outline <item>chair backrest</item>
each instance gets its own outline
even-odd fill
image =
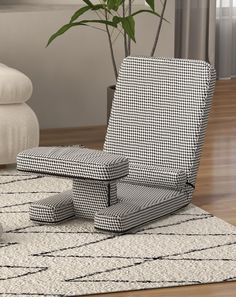
[[[140,181],[142,181],[144,170],[147,177],[152,175],[153,167],[185,170],[188,182],[194,184],[199,163],[201,150],[204,138],[215,82],[215,72],[214,67],[204,61],[164,58],[127,57],[123,62],[120,70],[104,147],[105,151],[126,156],[130,162],[130,177],[132,182],[132,171],[136,169],[135,178],[137,182],[137,168],[140,167]]]

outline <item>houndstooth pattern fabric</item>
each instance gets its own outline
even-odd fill
[[[127,174],[128,170],[123,168],[122,165],[127,166],[127,159],[123,160],[122,156],[129,160],[129,175],[118,183],[118,199],[115,194],[116,189],[113,185],[110,189],[114,198],[114,204],[106,208],[108,190],[104,184],[91,184],[88,190],[80,179],[74,188],[73,200],[77,215],[90,216],[95,216],[95,228],[116,232],[123,232],[172,212],[188,204],[191,200],[207,125],[207,121],[214,89],[215,77],[214,67],[202,61],[160,58],[127,57],[121,66],[104,147],[104,152],[117,157],[121,167],[111,174],[105,174],[103,165],[98,168],[92,164],[102,157],[106,159],[106,155],[98,154],[86,169],[82,169],[84,175],[101,180],[107,180],[113,177],[122,177],[121,172]],[[46,173],[72,177],[79,178],[78,161],[83,155],[76,149],[69,158],[64,154],[58,153],[60,157],[52,160],[51,156],[40,155],[36,161],[27,155],[21,155],[19,159],[19,169],[45,173],[45,167],[50,169]],[[97,212],[93,207],[97,206]],[[91,168],[92,174],[88,172]],[[69,204],[68,200],[65,204]]]
[[[159,188],[133,184],[118,183],[117,192],[119,202],[112,206],[97,212],[95,216],[95,228],[115,232],[124,232],[135,227],[141,226],[141,225],[152,221],[167,214],[169,214],[182,207],[187,205],[189,202],[186,191],[179,191],[171,189]]]
[[[213,93],[215,80],[215,72],[213,67],[206,62],[191,60],[160,58],[128,57],[123,62],[120,70],[104,147],[105,151],[119,155],[123,155],[129,158],[130,168],[128,179],[142,182],[142,169],[139,176],[136,166],[152,166],[168,168],[172,170],[182,170],[186,173],[188,181],[194,184],[198,166],[201,148],[203,143],[209,110]],[[151,179],[156,179],[151,169],[147,175]]]
[[[141,184],[154,187],[160,187],[178,189],[182,189],[186,186],[187,178],[185,171],[171,168],[156,167],[156,166],[136,164],[129,164],[129,169],[132,174],[122,179],[122,182],[130,183]]]
[[[131,184],[124,184],[123,192],[125,197],[117,204],[98,212],[95,217],[95,224],[97,228],[121,232],[162,216],[169,213],[189,203],[191,199],[195,182],[211,104],[215,81],[215,72],[214,67],[203,61],[161,58],[128,57],[123,62],[120,70],[104,147],[105,151],[119,155],[123,155],[129,158],[129,174],[123,181]],[[130,203],[130,192],[136,193],[136,198]],[[139,193],[135,190],[134,186],[146,195],[141,195],[142,199],[138,199]],[[171,193],[165,191],[171,187],[179,191]],[[155,191],[156,201],[151,198],[150,191]],[[147,185],[144,191],[137,184]],[[178,185],[174,182],[178,176],[177,171],[179,175]],[[142,201],[141,206],[137,201]],[[150,186],[155,187],[151,190]],[[186,186],[182,188],[185,182]]]
[[[77,179],[73,179],[73,201],[75,213],[76,217],[80,217],[84,218],[93,219],[96,212],[107,207],[117,203],[117,195],[116,182],[106,183]]]
[[[29,209],[30,218],[33,222],[38,223],[59,223],[74,217],[83,218],[93,219],[96,212],[109,206],[114,205],[117,201],[117,186],[116,182],[112,182],[108,183],[85,180],[75,179],[73,181],[73,187],[72,191],[68,191],[42,199],[36,202],[32,203]]]
[[[17,170],[23,171],[54,175],[62,177],[78,178],[89,179],[102,180],[106,181],[113,180],[126,176],[128,173],[128,159],[123,156],[119,156],[101,151],[83,148],[73,147],[40,147],[38,148],[28,149],[17,155]]]
[[[26,150],[19,154],[17,158],[17,169],[25,171],[36,172],[45,175],[55,175],[59,177],[66,177],[70,178],[76,176],[77,178],[73,180],[73,187],[72,191],[53,196],[34,203],[30,206],[30,219],[35,222],[43,223],[56,223],[74,217],[93,218],[96,211],[109,206],[117,202],[116,183],[117,179],[127,175],[128,171],[128,162],[127,158],[95,150],[75,147],[42,147]]]
[[[35,222],[38,223],[58,223],[70,218],[72,218],[75,216],[72,191],[70,190],[71,191],[66,191],[59,194],[48,197],[49,198],[42,199],[31,204],[29,210],[30,219]]]

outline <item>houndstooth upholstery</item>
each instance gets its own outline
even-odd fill
[[[123,61],[121,66],[104,147],[104,151],[125,156],[129,159],[129,175],[122,180],[123,184],[118,196],[119,203],[96,213],[94,225],[98,228],[113,231],[124,231],[174,211],[190,202],[194,187],[203,143],[215,84],[215,72],[214,67],[203,61],[161,58],[129,57]],[[142,204],[137,204],[138,191],[142,190],[139,185],[147,186],[142,191]],[[151,203],[150,186],[152,186],[156,196],[156,202]],[[136,193],[136,197],[131,202],[129,197]]]
[[[93,218],[96,212],[104,208],[117,203],[117,195],[116,180],[125,176],[128,174],[128,159],[124,157],[100,151],[75,147],[41,147],[26,150],[17,155],[17,169],[21,171],[32,172],[36,172],[45,175],[54,175],[60,177],[64,177],[73,178],[73,186],[72,191],[62,193],[39,201],[31,204],[29,209],[30,219],[35,222],[40,223],[57,223],[73,217]]]
[[[124,232],[128,230],[154,220],[158,217],[171,213],[189,203],[188,196],[186,195],[186,191],[179,191],[174,189],[150,187],[142,185],[123,183],[118,183],[117,188],[117,193],[119,201],[118,203],[112,206],[101,210],[95,214],[95,224],[96,228],[109,231],[118,232]]]
[[[132,171],[132,166],[154,166],[185,171],[188,179],[191,183],[195,182],[199,154],[199,150],[203,142],[201,138],[204,134],[207,117],[210,108],[211,98],[214,90],[215,74],[214,68],[206,62],[191,60],[157,58],[127,57],[121,67],[118,80],[104,147],[104,151],[128,157],[130,165],[129,180],[134,173],[136,180],[137,172]],[[152,178],[153,172],[148,175]]]
[[[39,155],[39,160],[29,160],[29,151],[25,154],[21,154],[19,161],[19,168],[23,170],[57,175],[74,178],[73,191],[73,203],[75,216],[95,217],[95,228],[115,232],[123,232],[173,212],[189,203],[192,197],[203,143],[214,89],[215,77],[215,69],[204,61],[162,58],[127,57],[123,62],[120,70],[103,153],[98,153],[99,157],[106,158],[106,153],[110,154],[122,163],[122,156],[129,159],[129,174],[116,185],[112,180],[122,176],[122,171],[127,173],[122,166],[115,169],[115,173],[104,173],[104,166],[94,166],[94,159],[82,169],[84,176],[102,181],[98,186],[97,182],[87,183],[81,179],[80,165],[75,165],[72,161],[80,162],[84,157],[78,149],[69,154],[71,158],[59,153],[59,157],[49,161],[47,156]],[[65,203],[71,209],[71,203],[68,199]],[[106,182],[106,178],[110,179],[110,189]],[[53,152],[57,155],[56,147]]]
[[[95,214],[98,210],[103,209],[107,207],[117,203],[117,193],[116,182],[107,183],[103,183],[94,181],[90,181],[78,179],[73,179],[73,196],[74,208],[76,217],[81,217],[86,218],[93,219]]]
[[[18,154],[17,159],[17,169],[21,171],[33,172],[48,175],[53,175],[61,177],[92,179],[104,181],[116,180],[118,178],[125,177],[128,173],[128,162],[127,158],[108,153],[102,151],[75,147],[40,147],[26,150]]]
[[[138,185],[142,184],[144,185],[156,187],[156,186],[177,189],[182,189],[186,186],[187,178],[185,171],[172,168],[159,167],[150,165],[130,164],[129,169],[130,174],[122,180],[122,182],[138,184]]]
[[[29,209],[29,213],[30,217],[31,220],[36,222],[37,223],[58,223],[63,221],[67,219],[75,217],[74,207],[73,202],[73,195],[71,189],[70,191],[66,191],[59,194],[48,197],[49,198],[42,199],[36,202],[32,203]]]

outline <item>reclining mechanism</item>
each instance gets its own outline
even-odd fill
[[[43,147],[26,150],[19,154],[17,160],[17,169],[23,171],[69,178],[73,179],[73,189],[41,200],[32,204],[29,211],[31,220],[41,223],[57,223],[75,217],[94,219],[95,228],[115,232],[123,232],[171,213],[186,205],[191,201],[200,159],[201,148],[203,144],[215,81],[215,72],[213,67],[207,63],[202,61],[160,58],[128,57],[123,61],[120,71],[103,151],[72,147]]]

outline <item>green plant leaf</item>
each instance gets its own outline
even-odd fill
[[[87,24],[92,23],[105,24],[109,26],[115,27],[116,29],[117,25],[111,21],[101,20],[83,20],[83,21],[71,23],[66,24],[63,26],[55,33],[49,38],[47,45],[47,48],[52,42],[52,41],[58,37],[63,34],[71,28],[75,26],[87,26]]]
[[[70,22],[73,22],[86,12],[86,11],[91,10],[93,11],[101,9],[105,9],[104,5],[102,4],[96,4],[98,5],[93,5],[92,7],[88,5],[81,8],[75,12],[71,18]]]
[[[117,11],[122,3],[125,1],[123,0],[107,0],[107,7],[110,11],[111,10]]]
[[[116,25],[121,22],[121,18],[117,16],[114,16],[112,20],[115,25],[116,23]]]
[[[112,22],[117,26],[120,22],[122,26],[122,27],[127,35],[135,42],[135,21],[132,15],[131,16],[123,17],[114,16],[112,20]]]
[[[153,0],[145,0],[145,1],[150,7],[154,12],[155,9],[155,1]]]
[[[141,10],[134,12],[131,16],[135,17],[133,16],[137,15],[141,13],[146,13],[144,12],[149,13],[150,13],[159,17],[161,17],[161,15],[154,11],[150,10]],[[170,22],[166,19],[164,18],[162,19],[169,23]]]
[[[59,36],[63,34],[67,31],[72,27],[77,25],[77,23],[71,23],[67,24],[63,26],[55,33],[49,38],[47,45],[47,47],[51,44],[53,40],[57,38]]]
[[[91,7],[89,6],[85,6],[81,8],[74,13],[71,18],[70,23],[74,22],[75,20],[79,18],[79,16],[80,16],[86,12],[87,11],[91,9]]]
[[[93,7],[93,3],[89,0],[81,0],[88,5],[88,6]]]
[[[91,23],[105,24],[109,26],[115,27],[116,29],[117,25],[116,23],[115,25],[115,23],[111,21],[101,20],[83,20],[81,21],[73,24],[79,24],[77,25]]]
[[[136,42],[135,37],[135,21],[133,17],[134,16],[127,16],[129,17],[121,18],[120,19],[121,23],[123,28],[125,32],[129,37],[130,38],[135,42]]]

